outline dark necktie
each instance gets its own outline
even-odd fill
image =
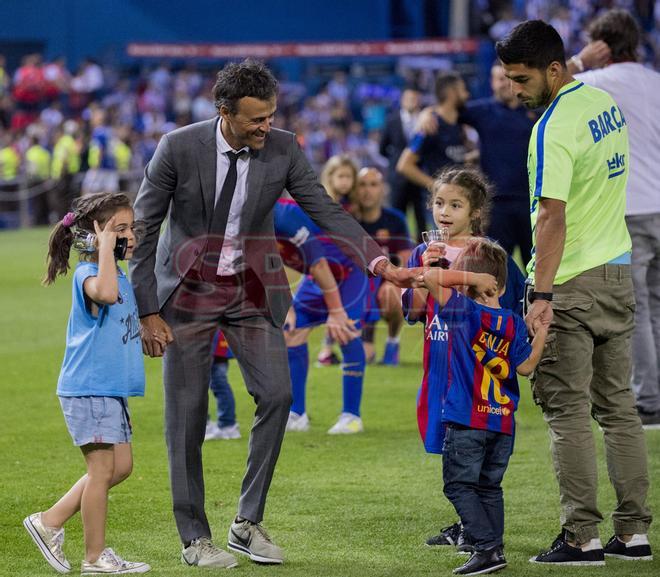
[[[209,239],[204,257],[202,261],[201,277],[208,282],[213,282],[216,277],[218,264],[226,230],[230,209],[236,186],[237,180],[237,161],[241,154],[229,151],[225,153],[229,160],[229,167],[218,199],[215,207],[209,232]]]

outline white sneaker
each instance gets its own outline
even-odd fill
[[[361,433],[364,429],[362,419],[354,414],[348,413],[342,413],[335,425],[328,430],[328,434],[334,435],[339,434],[350,434]]]
[[[223,427],[218,427],[218,431],[220,436],[218,438],[227,440],[236,439],[240,439],[241,435],[239,425],[238,423],[232,424],[234,425]]]
[[[241,435],[239,425],[238,423],[225,427],[220,427],[215,423],[208,423],[206,427],[205,437],[205,441],[212,440],[217,440],[240,439]]]
[[[229,568],[235,567],[239,564],[233,555],[214,545],[212,541],[207,537],[201,537],[192,541],[190,545],[182,550],[181,559],[182,563],[192,566],[206,567]]]
[[[208,421],[206,425],[205,435],[204,439],[205,441],[219,439],[219,428],[216,423],[212,421]]]
[[[23,524],[26,529],[44,557],[55,570],[61,573],[68,573],[71,568],[70,564],[65,557],[62,551],[62,547],[64,539],[64,528],[55,529],[44,526],[41,520],[41,512],[27,516],[23,521]]]
[[[306,413],[300,415],[292,411],[290,411],[286,427],[286,431],[306,432],[309,431],[310,426],[310,422],[308,417]]]
[[[150,565],[140,562],[133,562],[127,561],[118,556],[111,548],[105,548],[102,552],[98,559],[93,563],[83,560],[81,564],[81,575],[125,574],[132,573],[146,573],[151,569]]]

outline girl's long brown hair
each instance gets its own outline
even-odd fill
[[[74,202],[72,208],[73,216],[73,225],[65,226],[62,221],[57,223],[50,235],[47,258],[47,271],[42,281],[44,285],[52,284],[59,275],[66,275],[69,269],[69,258],[74,236],[74,229],[82,229],[93,233],[95,219],[101,226],[121,208],[131,208],[131,202],[128,196],[122,193],[99,193],[79,198]]]

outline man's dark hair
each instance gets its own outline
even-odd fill
[[[553,61],[559,61],[565,68],[565,53],[562,39],[554,27],[540,20],[529,20],[517,25],[504,39],[496,43],[496,49],[497,55],[504,64],[522,64],[528,67],[543,70],[547,69]]]
[[[637,50],[640,40],[640,29],[635,19],[627,11],[616,9],[604,13],[593,21],[588,27],[588,32],[591,40],[602,40],[609,46],[611,53],[611,61],[616,62],[637,61]]]
[[[277,95],[278,82],[264,63],[251,59],[247,59],[239,63],[230,63],[224,66],[218,73],[213,89],[214,102],[218,112],[222,106],[226,106],[231,114],[236,114],[239,100],[244,97],[250,97],[266,101]]]
[[[422,92],[422,91],[418,85],[410,83],[408,83],[403,86],[401,90],[401,94],[402,94],[407,91],[410,91],[418,93]]]
[[[437,75],[435,82],[435,94],[437,102],[441,104],[447,99],[447,96],[450,89],[457,84],[462,81],[462,77],[456,72],[451,71],[449,72],[442,72]]]

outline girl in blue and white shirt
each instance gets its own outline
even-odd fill
[[[70,572],[70,565],[63,553],[64,523],[80,510],[82,519],[86,551],[81,566],[81,574],[113,573],[143,573],[151,568],[145,563],[124,561],[105,544],[108,490],[127,478],[132,471],[131,427],[127,397],[144,395],[145,381],[137,304],[130,282],[117,264],[117,260],[131,257],[136,243],[133,214],[129,198],[123,194],[101,193],[78,199],[73,208],[56,226],[49,239],[48,270],[43,284],[52,284],[57,276],[67,274],[70,251],[73,245],[82,255],[73,275],[72,306],[68,322],[65,354],[58,382],[57,390],[67,426],[75,445],[80,447],[88,470],[58,502],[46,511],[28,516],[24,521],[24,526],[50,565],[61,573]]]

